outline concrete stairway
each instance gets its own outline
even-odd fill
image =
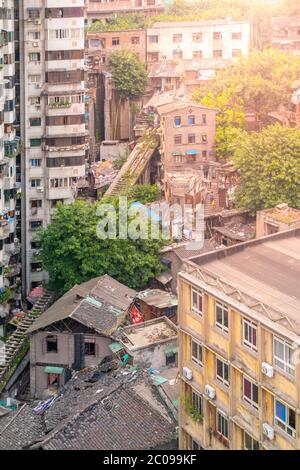
[[[137,144],[120,170],[118,174],[104,195],[116,195],[120,194],[126,190],[128,186],[132,186],[136,183],[149,162],[158,145],[156,134],[156,129],[148,129],[142,139]]]
[[[41,296],[37,301],[30,312],[28,312],[24,318],[19,322],[17,327],[13,334],[8,338],[5,344],[5,349],[0,350],[2,355],[2,361],[0,356],[0,392],[1,390],[1,382],[6,374],[13,364],[14,361],[24,345],[27,337],[26,333],[28,329],[32,324],[35,320],[38,317],[46,310],[53,300],[54,294],[49,291],[45,290]]]

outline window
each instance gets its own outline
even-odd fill
[[[131,43],[134,44],[138,44],[140,43],[140,39],[139,37],[135,37],[135,36],[131,38]]]
[[[181,144],[182,142],[182,136],[180,135],[175,135],[174,138],[174,144],[177,145]]]
[[[240,32],[235,32],[233,33],[232,34],[232,40],[238,40],[242,39],[242,33]]]
[[[216,379],[220,382],[227,386],[229,386],[229,365],[224,361],[218,358],[216,358]]]
[[[38,220],[39,221],[33,220],[35,221],[30,221],[30,228],[31,230],[35,230],[42,227],[43,224],[42,221]]]
[[[228,419],[224,413],[218,410],[217,410],[216,414],[217,420],[217,433],[223,437],[227,440],[229,439],[229,424]]]
[[[228,307],[220,302],[216,302],[215,307],[215,326],[223,331],[228,332]]]
[[[33,188],[40,187],[41,185],[41,179],[31,179],[30,184],[32,189]]]
[[[155,62],[159,60],[159,53],[157,52],[149,52],[147,56],[148,57],[148,61],[151,62]]]
[[[28,18],[31,19],[39,19],[40,17],[40,11],[39,9],[31,8],[33,9],[28,9]]]
[[[194,143],[196,142],[196,138],[195,134],[189,134],[188,137],[188,142],[189,144]]]
[[[197,51],[193,51],[193,58],[196,59],[201,59],[203,55],[202,50],[195,50]]]
[[[113,37],[112,40],[112,45],[115,46],[120,44],[120,41],[119,37]]]
[[[46,349],[47,353],[57,353],[58,350],[57,345],[57,336],[53,335],[46,337]]]
[[[198,314],[202,315],[203,297],[202,292],[192,287],[191,290],[191,311]]]
[[[149,42],[152,43],[158,43],[158,35],[150,35],[149,38]]]
[[[37,147],[41,146],[41,139],[36,138],[34,139],[30,139],[30,147]]]
[[[213,52],[213,56],[214,58],[218,58],[218,57],[222,58],[222,50],[214,50]]]
[[[252,322],[244,319],[243,322],[243,344],[249,348],[255,351],[257,351],[257,325]]]
[[[175,163],[181,163],[183,162],[183,158],[182,155],[174,155]]]
[[[182,42],[182,34],[173,34],[173,42],[178,43],[178,42]]]
[[[41,118],[30,118],[30,126],[41,126]]]
[[[250,436],[249,434],[244,431],[244,449],[247,450],[259,450],[259,445],[258,441],[257,441]]]
[[[214,32],[213,35],[213,39],[216,40],[221,40],[222,38],[222,33],[220,32]]]
[[[201,396],[197,393],[193,391],[192,392],[192,403],[193,409],[197,411],[200,415],[203,415],[203,401]]]
[[[40,39],[40,32],[36,31],[29,31],[28,34],[29,39],[33,40],[37,40]]]
[[[202,114],[202,124],[205,125],[207,124],[207,118],[206,114]]]
[[[285,372],[291,375],[295,375],[295,370],[293,358],[293,350],[291,346],[287,343],[283,341],[278,338],[274,337],[273,340],[273,359],[274,365],[278,367]]]
[[[96,356],[96,346],[94,341],[88,340],[90,341],[85,341],[84,346],[85,351],[85,355],[92,356]]]
[[[181,117],[179,116],[175,116],[174,119],[174,125],[175,127],[179,127],[181,124]]]
[[[207,135],[206,134],[202,134],[202,143],[207,143]]]
[[[232,57],[237,57],[241,55],[241,50],[239,49],[233,49],[232,52]]]
[[[190,115],[189,117],[188,115],[188,125],[194,125],[195,123],[195,117],[194,115]]]
[[[31,52],[33,53],[29,53],[29,61],[32,62],[40,62],[40,53],[36,52]]]
[[[29,75],[29,81],[32,83],[37,83],[41,81],[41,75]]]
[[[191,340],[191,360],[197,364],[202,366],[203,364],[203,358],[202,349],[202,345],[196,341],[192,339]]]
[[[174,49],[172,55],[174,59],[178,58],[176,59],[182,59],[183,54],[182,51],[183,50],[178,49]]]
[[[41,159],[31,159],[30,161],[31,167],[40,167],[41,165]]]
[[[294,438],[296,438],[296,416],[295,411],[290,408],[284,404],[280,401],[275,399],[275,424],[281,428],[285,433]]]
[[[40,97],[30,97],[30,104],[33,105],[39,105],[40,103]]]
[[[258,387],[256,384],[249,380],[244,377],[243,380],[243,399],[253,407],[257,409],[258,409]]]
[[[202,152],[202,157],[206,159],[207,157],[207,151],[205,150],[203,151]]]
[[[201,42],[202,40],[202,33],[193,33],[193,42]]]

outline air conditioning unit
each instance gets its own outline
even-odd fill
[[[34,47],[39,47],[39,43],[37,42],[33,42],[32,45]]]
[[[42,88],[42,84],[40,83],[36,83],[36,88],[40,88],[38,89]]]
[[[15,213],[17,217],[18,216],[20,215],[20,211],[18,210],[17,209]]]
[[[193,371],[187,367],[183,367],[183,375],[186,379],[191,380],[192,380],[193,376]]]
[[[34,24],[38,25],[41,24],[41,20],[39,19],[35,19],[34,22]]]
[[[38,187],[37,190],[37,192],[43,193],[44,192],[44,188],[42,187]]]
[[[261,366],[261,370],[263,374],[270,378],[272,378],[274,374],[274,370],[273,366],[272,366],[267,363],[263,362]]]
[[[270,440],[274,440],[274,431],[273,427],[269,425],[269,424],[265,422],[262,426],[263,428],[263,432],[266,437]]]
[[[205,394],[209,397],[207,398],[214,399],[216,395],[216,392],[214,388],[207,384],[206,386],[205,384]]]

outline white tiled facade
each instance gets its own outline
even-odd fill
[[[250,30],[250,26],[248,22],[236,22],[229,18],[222,20],[211,20],[184,22],[154,23],[152,27],[147,29],[147,60],[150,62],[164,60],[182,59],[184,60],[211,59],[215,58],[232,59],[241,55],[247,56],[249,52]]]
[[[19,153],[20,143],[16,135],[15,123],[16,119],[15,98],[15,62],[14,39],[14,0],[5,0],[1,2],[0,13],[0,297],[0,336],[3,336],[3,321],[9,309],[8,299],[19,300],[20,278],[19,247],[16,236],[16,198],[19,191],[16,179],[16,158]]]
[[[61,201],[65,204],[73,202],[76,192],[76,181],[85,175],[86,132],[85,117],[84,88],[84,0],[22,0],[20,12],[21,60],[21,135],[24,146],[22,177],[23,183],[22,216],[22,244],[24,293],[47,278],[36,255],[32,260],[37,248],[33,241],[36,228],[40,226],[45,227],[50,221],[57,202]]]

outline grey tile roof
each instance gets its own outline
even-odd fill
[[[105,331],[106,327],[110,330],[112,327],[112,323],[116,323],[116,318],[118,315],[126,312],[136,292],[107,275],[95,278],[80,285],[76,285],[56,302],[37,319],[27,331],[28,334],[70,317],[74,318],[85,325],[89,324],[90,326],[98,331]]]
[[[34,413],[30,407],[25,404],[22,407],[15,411],[11,412],[0,419],[0,450],[20,450],[25,448],[34,442],[43,437],[44,433],[44,427],[41,416]]]
[[[66,385],[60,398],[42,415],[34,413],[30,406],[26,405],[18,410],[0,418],[0,450],[7,449],[39,448],[55,450],[62,449],[90,449],[99,450],[122,449],[149,449],[162,446],[175,439],[176,424],[174,420],[170,418],[166,409],[157,398],[151,381],[142,370],[134,371],[128,366],[121,368],[116,360],[96,367],[85,369],[76,373]]]
[[[75,420],[65,426],[44,445],[42,449],[51,450],[129,450],[152,449],[168,443],[175,437],[175,427],[168,422],[161,414],[142,398],[131,388],[114,392],[106,401],[97,403],[85,411]]]

